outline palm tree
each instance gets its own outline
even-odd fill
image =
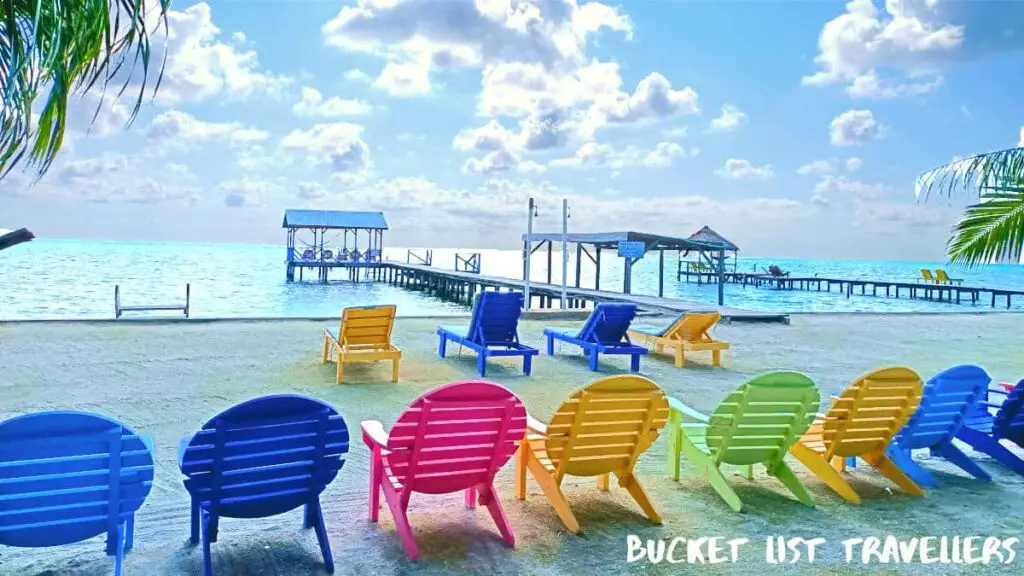
[[[51,165],[62,146],[67,118],[69,96],[95,89],[106,91],[109,81],[124,78],[117,97],[130,88],[138,93],[129,121],[135,120],[151,77],[150,62],[149,30],[161,25],[166,29],[166,13],[171,0],[0,0],[0,83],[2,88],[3,108],[0,126],[0,179],[9,174],[11,169],[23,161],[36,169],[39,176],[43,175]],[[163,68],[162,63],[153,88],[155,94]],[[42,108],[37,118],[33,109],[39,102]]]
[[[1007,260],[1019,263],[1024,245],[1024,146],[988,153],[954,161],[923,174],[917,181],[918,196],[926,199],[933,194],[950,197],[964,190],[978,197],[977,202],[967,206],[963,218],[957,223],[947,244],[948,256],[951,262],[968,266]]]

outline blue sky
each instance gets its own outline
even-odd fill
[[[641,1],[617,4],[571,0],[483,0],[237,1],[173,2],[168,35],[157,34],[154,51],[169,58],[162,89],[126,131],[126,104],[105,99],[96,125],[88,126],[99,100],[94,94],[75,102],[68,148],[50,173],[36,185],[18,173],[0,184],[0,227],[30,226],[39,236],[280,243],[283,208],[381,209],[391,221],[390,246],[514,247],[525,226],[525,199],[534,195],[541,205],[538,230],[558,229],[560,198],[570,198],[574,231],[636,230],[684,236],[708,223],[751,255],[914,259],[940,257],[957,206],[916,203],[912,185],[918,173],[961,156],[1024,144],[1024,3],[953,2],[930,0],[778,1]]]

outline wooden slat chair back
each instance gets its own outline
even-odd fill
[[[720,313],[714,312],[708,313],[686,313],[683,317],[664,337],[690,342],[713,341],[708,331],[719,322],[721,317]]]
[[[559,486],[565,476],[597,476],[599,489],[608,490],[610,474],[615,474],[621,487],[626,489],[653,523],[660,524],[662,518],[634,474],[634,468],[640,455],[652,445],[667,421],[669,412],[668,401],[663,391],[652,380],[636,375],[617,375],[603,378],[576,392],[558,408],[547,425],[531,423],[528,433],[517,454],[515,487],[516,497],[522,500],[526,498],[526,475],[529,470],[568,529],[579,534],[582,530]]]
[[[580,331],[578,338],[607,346],[616,345],[628,340],[626,333],[630,324],[635,317],[637,308],[636,304],[614,303],[599,303]]]
[[[1024,379],[1009,392],[997,411],[994,422],[994,430],[998,438],[1008,440],[1024,448]]]
[[[343,313],[339,331],[342,346],[382,349],[387,349],[391,347],[391,338],[396,312],[396,305],[383,305],[363,308],[346,308]]]
[[[999,387],[987,390],[987,396],[974,412],[968,416],[963,427],[957,432],[957,439],[967,443],[974,449],[987,454],[1005,466],[1024,476],[1024,460],[1000,442],[1004,439],[1024,448],[1024,379],[1016,385],[1008,390]]]
[[[107,553],[116,557],[115,574],[119,574],[124,551],[133,546],[134,514],[143,504],[151,489],[154,473],[151,442],[117,421],[97,414],[72,411],[51,411],[24,415],[0,423],[0,545],[20,547],[49,547],[77,542],[107,533]]]
[[[518,324],[524,302],[524,294],[520,292],[504,292],[486,291],[477,295],[469,327],[469,339],[481,345],[502,345],[512,342],[518,342]]]
[[[192,543],[203,541],[205,572],[211,574],[209,544],[216,542],[219,517],[262,518],[287,512],[305,505],[305,528],[316,528],[326,567],[334,569],[318,496],[335,478],[343,465],[349,448],[349,431],[343,418],[332,406],[315,399],[298,395],[285,394],[259,397],[230,408],[210,420],[193,437],[183,440],[179,458],[180,469],[186,477],[184,484],[192,498]]]
[[[820,395],[812,380],[804,375],[790,372],[776,372],[762,375],[738,387],[711,413],[705,440],[717,464],[745,465],[776,461],[784,457],[789,448],[808,428],[814,419],[820,404]]]

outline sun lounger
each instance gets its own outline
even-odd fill
[[[589,359],[589,366],[592,371],[598,371],[599,354],[631,355],[631,371],[639,372],[640,356],[647,353],[647,349],[633,344],[627,334],[627,330],[637,311],[637,305],[630,303],[599,303],[595,307],[582,328],[578,331],[558,328],[546,328],[543,332],[547,340],[547,355],[554,355],[554,341],[558,340],[581,347]]]
[[[448,340],[477,352],[478,358],[478,374],[485,376],[487,357],[519,356],[523,358],[523,374],[530,375],[532,365],[532,357],[538,354],[538,350],[520,343],[517,330],[518,322],[524,301],[524,293],[487,291],[477,295],[474,304],[471,320],[469,326],[439,326],[437,330],[439,337],[438,355],[444,359]]]
[[[921,278],[918,279],[918,283],[922,281],[926,283],[936,284],[937,282],[936,278],[933,275],[930,269],[921,269]]]
[[[720,469],[723,464],[744,466],[750,479],[754,463],[764,465],[768,473],[784,484],[802,504],[813,507],[813,499],[784,460],[787,450],[804,434],[815,417],[820,403],[819,391],[811,379],[801,373],[780,371],[762,374],[747,381],[732,392],[709,417],[673,398],[669,398],[670,418],[668,423],[670,476],[678,481],[682,456],[686,458],[736,512],[742,511],[743,503]],[[697,421],[692,423],[684,423],[684,418]]]
[[[106,533],[106,553],[115,557],[114,575],[120,575],[125,551],[133,548],[134,518],[150,492],[154,474],[152,443],[149,439],[138,435],[120,422],[97,414],[67,411],[26,414],[0,423],[0,545],[19,547],[50,547],[80,542]],[[57,563],[61,569],[69,568],[69,561]]]
[[[1024,448],[1024,380],[1008,391],[1003,387],[989,388],[987,396],[974,413],[969,416],[965,424],[957,433],[956,437],[978,451],[986,454],[1019,474],[1024,475],[1024,461],[1016,454],[1003,445],[1001,441],[1005,440]]]
[[[334,358],[337,366],[336,375],[336,383],[340,384],[343,380],[343,368],[345,363],[368,362],[388,360],[392,361],[392,382],[398,382],[402,351],[391,343],[391,339],[396,311],[396,305],[345,308],[343,312],[339,330],[326,329],[323,337],[322,360],[324,364]]]
[[[319,496],[342,468],[349,445],[349,433],[344,419],[333,407],[313,398],[296,395],[272,395],[253,399],[230,408],[209,421],[194,436],[183,438],[179,446],[179,467],[186,477],[184,484],[191,497],[191,544],[202,542],[205,576],[212,575],[211,544],[217,541],[219,518],[262,518],[278,515],[304,506],[304,527],[315,530],[327,572],[333,572],[334,566]]]
[[[712,364],[719,367],[721,359],[721,351],[730,349],[727,342],[715,340],[710,336],[709,331],[720,319],[720,314],[716,312],[687,312],[680,315],[668,325],[662,328],[643,325],[631,326],[627,333],[635,341],[654,346],[654,353],[663,354],[666,347],[674,349],[675,366],[684,367],[685,351],[710,351],[712,355]]]
[[[652,380],[636,375],[619,375],[602,378],[577,391],[558,408],[546,426],[529,416],[527,436],[520,444],[516,457],[515,480],[515,496],[522,501],[526,498],[527,469],[535,479],[567,529],[576,533],[583,532],[560,487],[565,476],[596,476],[599,490],[609,490],[609,474],[615,474],[619,485],[627,490],[652,523],[661,524],[662,518],[633,472],[638,457],[652,445],[668,419],[669,407],[664,393]]]
[[[954,284],[958,285],[962,285],[963,279],[950,278],[947,274],[945,270],[941,269],[936,269],[936,276],[935,280],[937,284],[952,285]]]
[[[515,538],[494,486],[495,474],[514,454],[526,428],[526,410],[517,396],[502,386],[487,381],[469,381],[446,385],[424,394],[402,413],[387,433],[379,421],[362,421],[363,440],[371,451],[369,517],[372,522],[378,522],[381,492],[391,513],[407,556],[414,561],[419,558],[419,550],[408,516],[408,506],[413,493],[434,495],[465,491],[465,504],[472,509],[477,503],[486,506],[504,541],[510,547],[515,545]]]
[[[891,367],[877,370],[861,377],[845,389],[826,414],[818,416],[809,429],[790,449],[790,453],[848,502],[860,504],[862,499],[841,474],[845,469],[845,459],[852,457],[860,458],[912,496],[924,496],[924,491],[886,455],[886,450],[892,438],[907,422],[918,407],[922,393],[922,380],[912,369],[900,367]]]

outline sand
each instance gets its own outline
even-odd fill
[[[927,463],[945,485],[921,500],[902,495],[875,473],[860,469],[851,475],[866,504],[849,506],[795,462],[794,467],[819,504],[815,510],[801,506],[760,469],[752,480],[732,478],[747,507],[743,514],[734,513],[685,462],[678,483],[666,477],[665,435],[639,461],[638,473],[665,517],[663,526],[650,525],[621,488],[599,493],[591,479],[567,478],[565,490],[586,536],[568,534],[531,478],[526,502],[513,499],[511,463],[500,472],[497,486],[518,538],[516,550],[504,548],[486,511],[464,509],[460,495],[414,496],[409,511],[423,560],[407,562],[387,509],[376,526],[367,520],[368,452],[356,431],[347,464],[322,498],[338,574],[463,573],[467,574],[778,573],[789,569],[801,574],[872,573],[1021,573],[1018,566],[995,566],[846,564],[842,539],[872,536],[1024,536],[1024,516],[1015,512],[1024,496],[1024,480],[981,455],[977,457],[997,481],[989,485],[970,480],[939,459]],[[201,574],[201,551],[188,545],[188,501],[174,457],[179,439],[228,406],[257,395],[285,392],[313,395],[338,407],[354,432],[362,419],[381,419],[387,426],[418,395],[438,385],[475,375],[472,354],[441,360],[436,357],[435,320],[403,319],[396,328],[395,342],[406,351],[399,384],[391,384],[386,364],[346,368],[347,384],[333,384],[334,367],[319,364],[320,334],[326,323],[298,321],[149,324],[11,324],[0,326],[0,420],[33,411],[70,408],[110,414],[154,439],[157,470],[155,487],[137,518],[135,549],[125,558],[125,575]],[[717,336],[733,343],[720,369],[698,356],[682,370],[656,358],[645,358],[641,372],[696,409],[712,410],[728,391],[752,375],[770,369],[795,369],[809,374],[825,393],[834,393],[863,372],[887,364],[908,364],[926,377],[956,363],[979,363],[998,381],[1024,377],[1024,316],[1008,314],[951,315],[794,315],[792,325],[738,323],[717,328]],[[301,512],[296,512],[254,521],[223,520],[214,552],[214,572],[222,575],[323,574],[314,533],[301,529]],[[534,416],[544,421],[572,390],[602,375],[625,371],[629,362],[619,358],[602,363],[601,374],[590,373],[578,351],[563,346],[560,356],[538,358],[531,377],[522,376],[516,361],[494,361],[487,376],[519,393]],[[711,537],[748,538],[736,564],[693,566],[626,562],[628,534],[654,539]],[[110,574],[113,563],[98,539],[40,551],[0,547],[0,574]],[[778,566],[764,563],[766,536],[825,537],[813,565]],[[542,348],[542,321],[527,321],[520,326],[524,341]]]

